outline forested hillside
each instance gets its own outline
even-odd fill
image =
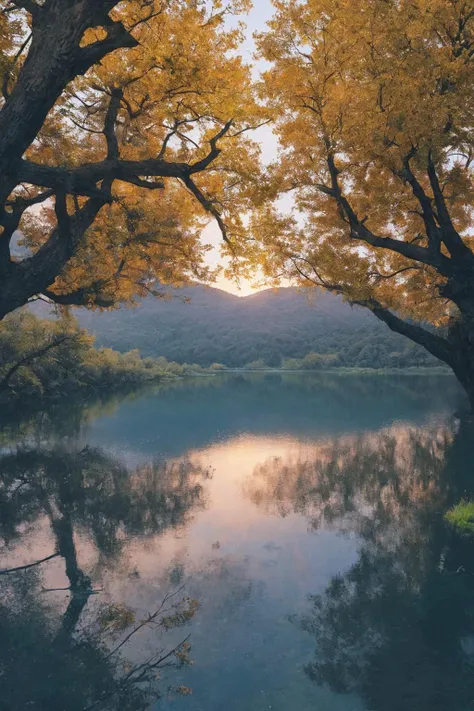
[[[437,362],[424,351],[404,338],[393,333],[366,310],[351,307],[336,296],[318,292],[311,304],[305,293],[294,289],[266,290],[241,299],[224,291],[197,286],[170,291],[171,299],[147,299],[138,307],[105,312],[77,310],[76,315],[81,325],[96,335],[98,346],[107,346],[123,351],[138,348],[143,356],[163,356],[172,361],[197,363],[205,366],[218,362],[234,368],[262,359],[268,366],[278,366],[287,358],[302,358],[309,353],[338,354],[333,365],[382,368],[430,365]]]

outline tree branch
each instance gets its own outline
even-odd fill
[[[342,191],[339,184],[339,171],[336,166],[333,153],[327,140],[327,160],[331,181],[331,187],[330,191],[324,186],[317,186],[321,191],[331,195],[337,202],[343,218],[349,224],[352,239],[358,239],[372,246],[387,249],[395,252],[409,259],[435,267],[440,273],[446,276],[450,275],[452,270],[450,259],[441,254],[434,254],[432,250],[410,243],[387,237],[378,236],[367,228],[364,220],[360,220]]]
[[[439,181],[431,150],[428,157],[428,174],[435,201],[438,217],[442,230],[442,238],[445,245],[451,255],[454,259],[464,259],[474,266],[474,255],[471,250],[465,243],[455,228],[450,215]]]
[[[418,325],[409,323],[396,315],[388,309],[384,307],[373,297],[364,300],[348,298],[349,303],[367,308],[380,320],[384,322],[391,330],[404,336],[428,350],[432,355],[448,364],[452,365],[453,352],[449,342],[443,338]],[[286,254],[301,277],[317,286],[341,295],[347,294],[346,290],[343,285],[327,282],[310,261],[293,254]],[[307,274],[299,265],[297,261],[303,261],[311,268],[315,275],[316,279]],[[401,269],[398,274],[411,268]],[[395,276],[391,273],[390,277]]]
[[[7,207],[11,207],[14,211],[18,208],[24,211],[30,207],[41,203],[45,201],[54,195],[54,191],[50,189],[50,190],[38,194],[30,198],[24,197],[19,197],[13,200],[7,201],[6,204]]]
[[[437,224],[436,217],[433,208],[431,199],[427,194],[413,172],[410,166],[411,161],[417,152],[417,148],[413,148],[405,157],[403,161],[403,169],[400,171],[394,171],[395,175],[403,181],[411,186],[413,194],[418,201],[421,208],[421,212],[429,245],[434,254],[439,255],[441,248],[441,232]]]
[[[218,141],[228,133],[233,124],[233,120],[231,118],[215,136],[211,138],[209,142],[211,147],[211,149],[206,157],[195,163],[190,166],[190,174],[203,171],[216,159],[221,152],[217,145]]]
[[[71,170],[40,164],[24,159],[18,162],[17,175],[19,181],[56,190],[65,190],[69,193],[93,197],[98,197],[103,194],[97,186],[98,182],[108,179],[135,183],[143,177],[172,177],[181,179],[203,171],[217,158],[220,153],[217,143],[230,129],[234,122],[230,121],[210,140],[211,150],[203,159],[192,164],[162,160],[162,151],[158,157],[139,161],[127,160],[120,160],[117,153],[118,148],[113,133],[113,129],[118,109],[117,103],[119,90],[113,90],[117,92],[115,99],[110,101],[103,133],[107,138],[108,154],[105,160],[87,164]]]
[[[91,199],[78,211],[72,216],[67,215],[65,208],[65,194],[58,196],[56,202],[56,211],[60,222],[48,239],[35,254],[15,265],[14,285],[24,297],[29,298],[48,289],[69,259],[74,255],[86,231],[93,223],[100,210],[107,201],[102,195],[100,199]]]
[[[220,213],[213,202],[209,200],[195,183],[188,175],[182,178],[185,185],[196,198],[206,211],[210,213],[215,219],[221,232],[223,239],[230,247],[233,251],[233,245],[229,239],[225,223]]]
[[[123,94],[122,88],[113,88],[111,92],[111,96],[105,117],[103,133],[106,139],[107,149],[107,159],[114,160],[119,158],[119,145],[115,128]]]
[[[72,170],[39,164],[25,160],[21,161],[18,168],[19,181],[38,186],[51,188],[55,190],[62,190],[66,188],[68,193],[92,197],[104,197],[104,193],[98,188],[97,183],[106,179],[121,180],[125,182],[133,182],[141,177],[182,178],[186,175],[197,172],[193,166],[179,162],[170,162],[159,159],[147,159],[140,161],[113,159],[107,159],[94,163],[87,164]]]
[[[77,332],[73,334],[65,334],[40,348],[27,354],[13,365],[9,369],[0,382],[0,392],[6,389],[10,380],[17,371],[23,366],[44,355],[68,340],[73,340],[77,339],[79,335]]]
[[[64,294],[57,294],[49,289],[43,289],[42,294],[55,304],[63,306],[87,306],[91,301],[91,297],[93,297],[93,303],[102,308],[111,308],[116,302],[114,298],[109,299],[97,295],[97,291],[104,285],[104,282],[97,282],[88,287],[80,288],[72,292]]]
[[[28,208],[45,201],[53,195],[55,191],[49,190],[31,198],[19,198],[5,203],[11,210],[5,211],[0,219],[0,226],[4,228],[0,238],[0,272],[9,264],[11,259],[10,248],[10,243],[14,234],[19,228],[22,217],[24,213]]]
[[[86,73],[90,67],[99,62],[110,53],[119,48],[132,48],[138,46],[138,41],[129,33],[121,22],[111,22],[105,25],[105,30],[107,34],[105,39],[95,42],[82,48],[76,53],[76,57],[73,66],[73,70],[75,75]]]
[[[416,343],[422,346],[437,358],[452,366],[453,360],[453,351],[448,341],[420,326],[408,322],[397,316],[388,309],[384,307],[374,298],[366,300],[356,300],[351,303],[365,307],[371,310],[374,315],[388,326],[391,330],[404,336]]]
[[[61,553],[57,552],[42,559],[29,564],[8,569],[4,569],[0,570],[0,575],[5,575],[24,570],[29,569],[36,566],[48,561],[60,555]]]
[[[135,178],[129,178],[127,182],[134,185],[151,190],[164,189],[165,185],[164,181],[161,180],[149,181],[137,177]]]
[[[423,268],[418,265],[410,265],[412,266],[407,266],[399,269],[389,274],[383,274],[377,270],[369,272],[368,275],[369,278],[384,280],[392,279],[401,274],[409,271],[420,270]]]
[[[16,7],[25,10],[30,13],[33,17],[37,17],[42,8],[33,1],[35,0],[11,0],[11,4]]]

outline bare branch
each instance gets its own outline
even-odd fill
[[[0,570],[0,575],[5,575],[24,570],[29,569],[36,566],[48,561],[60,555],[59,551],[54,553],[42,559],[29,564],[24,565],[8,569],[4,569]]]
[[[114,655],[122,647],[129,641],[131,637],[137,633],[141,629],[157,619],[163,613],[164,607],[169,600],[175,597],[184,589],[184,585],[171,593],[168,593],[163,599],[160,605],[156,611],[143,620],[104,658],[107,659]]]
[[[233,246],[228,236],[225,223],[220,213],[213,202],[209,200],[195,183],[188,175],[182,179],[186,186],[204,208],[208,212],[214,217],[219,227],[223,239],[230,247],[233,251]]]

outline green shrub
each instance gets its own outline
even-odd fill
[[[123,353],[107,348],[94,349],[94,338],[86,331],[79,328],[77,322],[69,317],[52,321],[40,319],[26,311],[19,311],[0,323],[0,401],[25,400],[46,397],[56,398],[79,391],[109,392],[135,386],[150,381],[208,372],[197,364],[186,365],[167,361],[164,357],[142,359],[138,349]],[[224,369],[220,364],[214,364],[212,371]]]
[[[453,507],[445,514],[445,518],[452,527],[460,534],[466,536],[474,536],[474,502],[472,501],[461,500],[457,505]]]

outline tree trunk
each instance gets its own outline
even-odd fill
[[[474,412],[474,304],[472,309],[465,310],[457,321],[449,328],[448,339],[452,349],[451,362],[451,366],[458,380],[466,392],[469,400],[471,412]]]
[[[78,564],[71,519],[69,513],[65,511],[61,518],[57,518],[52,521],[53,528],[56,538],[58,551],[65,561],[66,574],[70,582],[71,590],[83,589],[87,589],[91,588],[91,583],[89,578],[81,569]]]

